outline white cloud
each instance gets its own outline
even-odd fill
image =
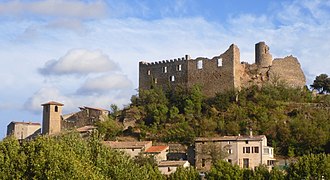
[[[48,86],[50,87],[44,87],[40,89],[35,93],[34,93],[32,97],[31,97],[26,101],[24,105],[24,109],[37,113],[40,113],[41,109],[41,104],[51,101],[54,101],[63,103],[68,104],[72,106],[72,100],[69,98],[62,95],[59,90],[55,87],[52,87]]]
[[[0,14],[6,16],[22,17],[26,18],[26,16],[37,17],[35,16],[42,17],[52,17],[59,18],[57,17],[64,18],[62,17],[69,18],[81,18],[86,19],[104,17],[106,14],[107,9],[106,8],[106,4],[102,1],[95,1],[87,2],[76,0],[52,0],[36,1],[32,1],[14,0],[0,3]]]
[[[40,72],[45,75],[62,75],[73,74],[86,75],[90,73],[98,73],[112,71],[118,71],[119,69],[116,63],[109,59],[109,57],[100,51],[96,50],[93,51],[84,49],[74,49],[69,51],[62,57],[57,60],[53,60],[47,61],[44,67],[40,69]]]
[[[80,89],[78,89],[78,93],[85,94],[92,94],[99,93],[103,94],[115,90],[132,89],[132,83],[125,75],[117,74],[108,74],[106,75],[100,76],[95,78],[91,78],[87,79],[85,83],[82,85]]]

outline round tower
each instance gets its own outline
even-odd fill
[[[263,67],[268,67],[272,65],[272,56],[269,52],[269,47],[264,43],[266,42],[260,42],[256,44],[255,45],[255,62],[258,66]]]
[[[54,101],[50,101],[50,102],[43,104],[42,103],[43,109],[43,115],[42,130],[42,134],[55,134],[60,132],[61,130],[61,123],[62,117],[61,119],[62,110],[62,106],[65,105]]]

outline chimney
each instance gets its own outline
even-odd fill
[[[251,137],[253,137],[253,133],[252,128],[250,128],[249,135]]]

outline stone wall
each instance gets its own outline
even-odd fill
[[[178,86],[187,87],[191,87],[194,85],[201,85],[203,94],[208,97],[213,96],[217,93],[235,89],[239,90],[243,87],[248,87],[254,85],[261,86],[266,83],[273,83],[279,81],[283,82],[292,87],[303,87],[306,82],[304,74],[297,59],[291,56],[286,57],[273,60],[268,47],[264,42],[260,42],[255,45],[255,50],[256,56],[254,65],[242,62],[240,62],[240,53],[239,49],[236,45],[232,44],[227,51],[220,55],[210,59],[201,57],[195,59],[191,59],[187,55],[183,58],[172,60],[161,61],[152,63],[140,62],[139,65],[139,89],[149,89],[153,86],[159,86],[165,89]]]

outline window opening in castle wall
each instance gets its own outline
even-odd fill
[[[182,65],[180,64],[181,65],[177,65],[177,71],[182,71]]]
[[[203,61],[201,60],[200,59],[197,63],[197,69],[202,69],[203,67]]]
[[[175,81],[175,76],[170,76],[170,81],[173,82]]]
[[[149,69],[147,72],[147,75],[150,75],[151,73]]]
[[[162,68],[163,73],[167,73],[167,67],[166,66]]]
[[[154,78],[154,84],[157,84],[157,78]]]
[[[219,58],[217,61],[217,66],[220,67],[222,66],[222,58]]]

